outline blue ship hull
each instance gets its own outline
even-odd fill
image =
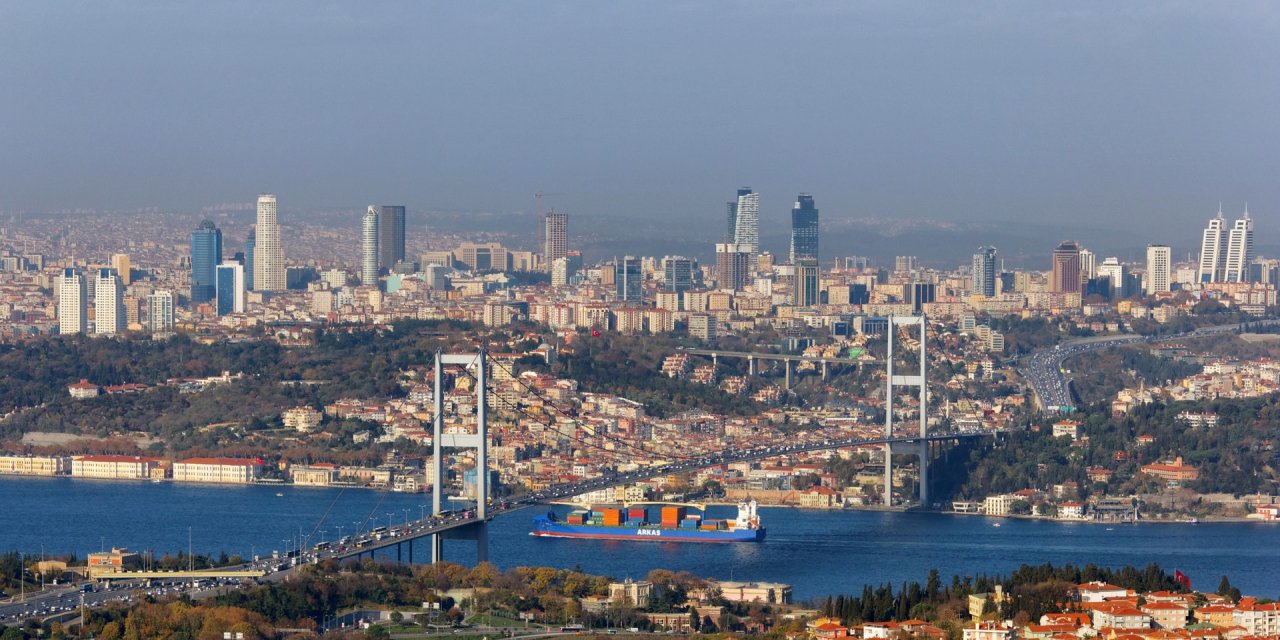
[[[683,542],[762,542],[766,534],[764,528],[737,530],[709,530],[678,528],[666,528],[650,524],[635,526],[608,526],[574,525],[552,519],[545,515],[534,517],[532,535],[545,537],[632,540]]]

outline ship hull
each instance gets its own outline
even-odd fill
[[[617,540],[628,540],[662,542],[700,542],[713,543],[760,542],[764,540],[765,532],[764,528],[740,530],[708,530],[658,527],[654,526],[621,526],[613,527],[582,525],[573,525],[548,519],[545,515],[535,519],[531,535],[542,537]]]

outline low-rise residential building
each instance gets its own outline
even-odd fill
[[[803,508],[834,509],[842,508],[841,493],[824,486],[816,486],[799,493],[799,505]]]
[[[646,581],[633,581],[628,579],[622,582],[617,582],[609,584],[609,599],[612,604],[619,605],[624,604],[638,608],[645,608],[649,606],[650,600],[654,593],[654,585]]]
[[[1157,629],[1182,629],[1186,627],[1188,618],[1189,608],[1181,603],[1169,602],[1148,602],[1139,609],[1149,617]]]
[[[1275,636],[1280,635],[1280,603],[1274,602],[1259,605],[1253,598],[1244,598],[1236,607],[1232,615],[1232,624],[1243,627],[1249,635],[1258,637]]]
[[[1151,627],[1151,617],[1127,601],[1107,602],[1097,603],[1091,608],[1093,628],[1138,629],[1146,629]]]
[[[1005,625],[1004,623],[988,622],[976,622],[963,629],[963,640],[1015,640],[1017,637],[1017,631],[1015,627]]]
[[[323,415],[322,413],[308,406],[301,406],[287,410],[282,413],[282,421],[285,427],[294,429],[302,433],[309,433],[315,431],[320,425]]]

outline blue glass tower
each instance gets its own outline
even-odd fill
[[[790,261],[794,264],[798,264],[801,259],[818,259],[819,237],[819,212],[814,203],[812,196],[808,194],[800,194],[792,210],[792,231],[790,251]]]
[[[253,290],[254,286],[253,273],[254,275],[254,252],[256,244],[256,234],[254,230],[250,230],[246,240],[245,247],[244,277],[246,290]]]
[[[191,303],[195,305],[213,300],[216,294],[216,268],[222,261],[222,239],[221,232],[211,220],[205,220],[191,234]]]

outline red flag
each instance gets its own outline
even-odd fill
[[[1189,576],[1188,576],[1180,571],[1175,569],[1175,580],[1186,589],[1189,590],[1191,589],[1191,582]]]
[[[592,328],[591,332],[591,336],[594,337],[599,337],[601,336],[601,332],[596,328]]]

